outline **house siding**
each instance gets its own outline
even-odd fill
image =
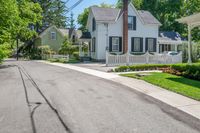
[[[93,31],[92,27],[92,23],[94,16],[90,10],[90,13],[88,19],[89,20],[88,23],[88,30],[91,34],[91,38],[94,38],[95,36],[95,42],[96,40],[95,47],[96,47],[95,50],[96,48],[95,52],[91,51],[91,58],[96,60],[97,59],[98,59],[97,55],[98,51],[98,37],[97,33],[98,27],[98,23],[96,23],[96,30]],[[92,43],[92,40],[91,41]]]
[[[43,45],[47,45],[53,50],[56,52],[58,52],[61,47],[62,43],[63,45],[64,37],[60,34],[62,33],[60,33],[53,27],[47,32],[46,33],[41,39],[41,44]],[[51,32],[55,32],[56,34],[56,40],[51,40]]]
[[[136,24],[137,22],[136,26],[137,24],[136,30],[129,30],[128,33],[128,52],[131,52],[131,38],[134,37],[142,37],[143,39],[143,52],[145,52],[145,44],[146,44],[145,40],[147,40],[144,38],[156,38],[156,40],[158,40],[157,37],[158,39],[158,36],[159,26],[155,25],[144,25],[140,19],[137,15],[136,13],[130,4],[129,3],[128,10],[128,15],[131,16],[137,16],[136,19]],[[157,51],[158,53],[158,49],[157,47]],[[157,45],[157,41],[156,42]]]

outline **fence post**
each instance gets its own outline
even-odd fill
[[[108,56],[108,51],[106,49],[106,66],[108,66],[108,60],[109,56],[108,58],[109,54]]]
[[[127,51],[126,56],[126,65],[129,65],[129,53]]]
[[[147,51],[145,55],[146,59],[146,64],[149,64],[149,52]]]

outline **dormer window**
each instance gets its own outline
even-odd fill
[[[131,30],[136,30],[136,16],[128,16],[128,29]]]
[[[96,29],[96,22],[94,17],[92,20],[92,31],[95,31]]]
[[[51,32],[51,40],[56,40],[56,32]]]

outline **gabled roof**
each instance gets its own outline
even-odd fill
[[[82,33],[80,30],[72,29],[68,29],[58,28],[55,26],[51,26],[46,29],[41,33],[39,35],[40,38],[43,36],[49,31],[53,28],[64,37],[68,37],[71,38],[72,34],[72,33],[76,32],[75,33],[79,39]]]
[[[181,36],[178,32],[168,31],[160,31],[159,33],[158,42],[161,44],[182,44],[182,41],[185,41],[185,39],[181,37]]]
[[[114,8],[105,8],[94,6],[92,6],[91,9],[92,12],[96,21],[105,22],[114,22],[119,19],[122,14],[123,14],[123,10],[122,9]],[[132,4],[131,3],[129,4],[133,7],[136,12],[136,13],[140,18],[145,25],[161,25],[161,23],[148,11],[140,10],[136,10]]]
[[[138,9],[138,14],[139,14],[145,25],[146,24],[154,24],[161,25],[161,24],[149,11],[139,10]]]
[[[83,32],[81,37],[79,38],[82,39],[91,39],[91,33],[89,32]]]
[[[62,34],[64,36],[68,36],[69,34],[69,29],[58,29]]]
[[[59,29],[55,26],[51,26],[49,27],[43,31],[43,32],[39,34],[40,39],[41,38],[49,31],[53,28],[64,37],[64,36],[68,36],[69,34],[67,30],[68,29]]]
[[[94,6],[93,7],[92,5],[91,10],[94,16],[96,21],[115,21],[119,14],[120,10],[121,9],[113,8],[105,8]]]

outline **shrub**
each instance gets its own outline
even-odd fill
[[[3,59],[7,57],[7,55],[8,57],[11,52],[10,48],[8,43],[3,43],[5,44],[0,44],[0,63],[2,63]]]
[[[48,61],[53,62],[66,63],[68,62],[67,59],[63,58],[52,58],[48,59]]]
[[[171,72],[168,73],[175,72],[174,74],[186,77],[187,78],[198,80],[200,80],[200,63],[196,63],[191,65],[187,64],[177,64],[171,65]]]
[[[79,60],[79,52],[74,52],[73,55],[73,57],[77,60]]]
[[[160,64],[142,64],[144,65],[139,65],[125,66],[121,66],[115,69],[115,72],[124,72],[131,71],[146,70],[154,70],[166,68],[171,66],[170,65]]]
[[[47,55],[51,54],[55,54],[55,52],[48,46],[50,45],[42,45],[44,46],[39,46],[38,49],[41,53],[42,54],[47,54]]]
[[[64,42],[63,43],[63,44],[60,49],[59,52],[59,54],[62,54],[72,56],[75,51],[77,50],[77,46],[73,45],[71,41],[67,38],[66,38]]]

